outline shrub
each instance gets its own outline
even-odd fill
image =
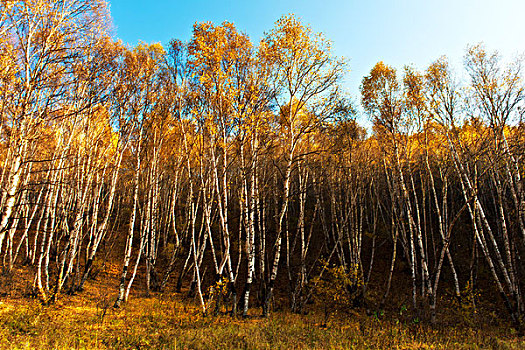
[[[318,276],[311,280],[310,284],[314,301],[323,305],[325,313],[325,324],[330,314],[336,313],[341,310],[346,310],[360,305],[363,298],[362,290],[363,284],[358,264],[353,264],[348,267],[342,266],[330,266],[326,261],[321,261],[321,272]]]

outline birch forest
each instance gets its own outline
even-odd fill
[[[333,54],[331,41],[293,15],[284,15],[256,43],[232,23],[196,23],[189,41],[172,40],[168,45],[142,43],[132,48],[114,39],[108,5],[102,0],[0,0],[0,254],[2,299],[10,299],[9,283],[24,283],[26,296],[49,306],[63,298],[88,292],[102,267],[111,265],[110,308],[122,308],[137,295],[160,298],[179,292],[194,302],[205,316],[227,312],[233,317],[270,316],[278,307],[301,315],[317,304],[330,308],[360,308],[378,316],[403,294],[407,313],[419,322],[438,323],[454,305],[480,307],[490,301],[496,308],[495,316],[522,333],[525,308],[523,296],[525,244],[525,141],[523,59],[501,56],[478,43],[466,48],[463,68],[454,70],[447,57],[439,57],[422,71],[409,65],[400,70],[379,61],[361,81],[360,96],[349,96],[344,82],[352,70],[348,60]]]

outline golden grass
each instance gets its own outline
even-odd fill
[[[517,337],[507,328],[475,329],[463,326],[445,326],[434,328],[428,325],[416,324],[406,321],[388,321],[358,313],[340,315],[332,318],[328,325],[322,325],[324,316],[320,314],[299,315],[277,312],[267,319],[252,317],[248,319],[238,319],[225,315],[204,317],[192,302],[183,300],[177,295],[164,295],[151,298],[135,297],[117,311],[111,307],[112,301],[107,295],[93,296],[92,300],[78,296],[65,297],[52,306],[46,307],[34,300],[25,299],[3,300],[0,305],[0,348],[5,349],[189,349],[486,349],[525,349],[525,341]]]
[[[117,291],[113,281],[118,280],[118,270],[113,264],[107,264],[83,292],[71,296],[62,294],[55,303],[45,307],[37,300],[24,296],[30,276],[23,275],[27,271],[19,271],[20,278],[13,279],[11,286],[0,300],[0,349],[525,349],[525,339],[518,338],[511,328],[487,311],[484,315],[472,314],[449,306],[440,319],[442,323],[435,327],[425,324],[412,322],[408,312],[400,312],[398,307],[393,306],[384,317],[367,316],[363,309],[332,315],[325,326],[325,313],[312,311],[307,315],[299,315],[281,311],[275,312],[267,319],[260,318],[260,309],[251,309],[252,315],[249,319],[233,318],[227,315],[203,316],[196,302],[183,298],[185,294],[167,293],[145,298],[138,282],[129,299],[120,309],[113,309]],[[403,305],[407,301],[401,298],[393,304]],[[480,309],[490,310],[489,304]],[[277,299],[276,306],[284,301]]]

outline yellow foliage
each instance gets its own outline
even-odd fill
[[[358,264],[353,264],[347,268],[344,266],[331,266],[325,261],[321,261],[321,265],[323,270],[323,274],[313,279],[311,282],[314,298],[333,311],[343,308],[351,308],[362,296],[362,292],[363,282]]]

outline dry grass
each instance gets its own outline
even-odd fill
[[[164,295],[153,298],[135,297],[121,309],[116,310],[111,307],[112,298],[102,293],[88,298],[77,296],[64,298],[53,306],[45,307],[36,301],[27,299],[3,300],[0,305],[0,348],[23,349],[174,349],[188,348],[197,349],[421,349],[525,349],[525,341],[516,337],[508,328],[475,329],[462,326],[449,326],[437,328],[405,321],[388,321],[358,313],[340,315],[332,319],[327,326],[322,325],[323,315],[314,313],[307,315],[298,315],[277,312],[267,319],[253,317],[246,320],[232,318],[226,315],[203,317],[193,302],[181,300],[178,295]]]
[[[525,340],[516,336],[514,331],[489,313],[472,316],[449,307],[444,311],[441,325],[435,326],[413,322],[407,313],[400,314],[399,305],[406,303],[399,292],[400,299],[392,302],[391,308],[384,317],[367,316],[365,310],[352,310],[332,316],[326,326],[324,313],[311,311],[308,315],[299,315],[277,310],[267,319],[259,318],[260,310],[254,308],[252,317],[247,319],[233,318],[227,315],[204,317],[194,300],[187,300],[183,295],[169,292],[147,298],[141,292],[142,281],[138,280],[129,301],[119,309],[112,308],[117,292],[116,283],[119,270],[118,264],[108,263],[101,268],[95,280],[91,279],[83,292],[72,296],[62,295],[54,305],[46,306],[26,295],[31,274],[24,270],[16,271],[17,278],[10,278],[8,284],[3,283],[0,300],[0,349],[221,349],[525,349]]]

